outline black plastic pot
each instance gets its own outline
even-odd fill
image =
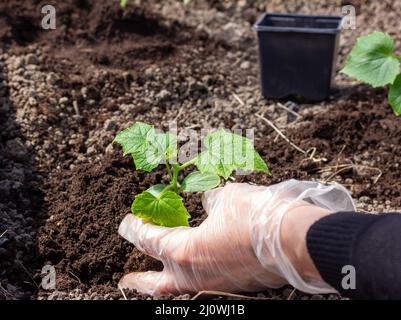
[[[281,98],[292,95],[300,96],[309,100],[323,100],[329,96],[333,71],[335,67],[342,17],[338,16],[324,16],[289,14],[265,14],[255,23],[254,27],[257,31],[259,44],[259,58],[261,77],[262,95],[269,98]]]

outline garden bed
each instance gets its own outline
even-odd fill
[[[123,299],[116,283],[125,272],[160,269],[162,264],[144,255],[117,234],[118,225],[129,210],[134,195],[167,178],[161,169],[150,174],[134,171],[132,160],[122,157],[121,150],[110,144],[116,133],[134,121],[145,121],[165,130],[169,121],[177,120],[179,128],[255,128],[255,146],[271,169],[272,176],[258,173],[246,176],[234,176],[235,180],[267,185],[290,178],[341,182],[352,192],[359,209],[371,212],[395,211],[401,209],[401,123],[388,106],[385,89],[373,89],[338,76],[338,84],[329,100],[321,103],[298,103],[294,109],[301,117],[291,115],[276,102],[261,98],[257,76],[256,38],[249,26],[265,8],[257,1],[250,5],[219,5],[202,1],[186,7],[176,2],[129,5],[124,13],[116,2],[103,0],[89,1],[67,0],[57,6],[58,28],[54,31],[44,31],[36,27],[41,19],[41,2],[16,0],[0,4],[0,81],[4,81],[0,88],[0,235],[6,231],[0,238],[0,298],[61,299]],[[355,1],[356,6],[362,3],[357,32],[343,31],[339,61],[341,65],[358,34],[370,30],[371,20],[386,16],[378,25],[385,31],[394,31],[401,7],[396,1],[380,5],[372,1]],[[47,264],[55,265],[57,273],[57,292],[40,289],[40,269]],[[185,196],[185,203],[192,217],[191,226],[199,225],[204,217],[199,194]],[[261,114],[273,121],[290,140],[304,150],[316,149],[314,160],[293,148],[256,114]],[[287,289],[262,292],[258,297],[308,299],[312,297]],[[312,1],[308,7],[299,3],[296,11],[318,10],[332,12],[336,6],[328,8]],[[269,10],[284,11],[289,9],[271,1]],[[133,298],[146,298],[135,293],[126,294]],[[340,298],[332,295],[311,298]]]

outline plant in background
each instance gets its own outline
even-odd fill
[[[128,0],[120,0],[120,6],[122,9],[126,9],[125,8],[127,4]]]
[[[375,32],[368,35],[358,38],[356,43],[351,52],[344,67],[341,72],[373,86],[374,88],[389,85],[388,101],[396,115],[401,115],[401,85],[400,62],[401,56],[395,55],[393,51],[394,47],[394,40],[387,33]]]
[[[157,133],[153,126],[142,122],[138,122],[117,134],[113,142],[121,144],[124,155],[131,155],[133,159],[136,169],[150,172],[163,162],[170,178],[170,183],[166,185],[158,184],[151,187],[135,197],[131,207],[132,214],[156,224],[169,227],[182,226],[188,226],[189,215],[179,194],[183,192],[203,192],[216,187],[220,184],[220,176],[227,180],[234,170],[258,171],[269,173],[266,163],[254,149],[252,141],[239,135],[233,134],[221,129],[208,134],[204,140],[204,150],[191,160],[182,164],[176,163],[177,151],[177,142],[175,136],[168,133]],[[179,182],[179,172],[190,165],[195,165],[198,170],[189,173],[183,180]]]

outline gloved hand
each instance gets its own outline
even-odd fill
[[[152,225],[132,215],[127,215],[120,225],[119,234],[132,243],[140,250],[163,262],[164,268],[162,272],[151,271],[130,273],[121,279],[119,286],[155,296],[197,292],[203,290],[216,290],[228,292],[254,292],[269,288],[276,288],[289,284],[302,291],[313,293],[327,293],[336,291],[322,281],[303,279],[285,254],[280,242],[280,228],[283,217],[299,207],[312,204],[330,212],[355,210],[352,199],[346,189],[339,185],[325,186],[316,182],[305,182],[290,180],[268,187],[234,183],[204,193],[203,205],[209,217],[199,226],[194,228],[186,227],[169,228]]]

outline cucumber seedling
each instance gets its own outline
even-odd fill
[[[388,101],[394,112],[397,116],[401,115],[401,85],[400,62],[401,56],[395,55],[393,51],[394,47],[394,40],[387,33],[375,32],[365,36],[359,37],[356,44],[353,48],[346,62],[345,67],[339,72],[341,72],[366,83],[374,87],[381,87],[389,85]]]
[[[120,6],[122,9],[126,9],[125,8],[127,4],[128,0],[120,0]]]
[[[189,215],[183,203],[183,199],[179,194],[183,192],[202,192],[218,187],[221,178],[228,179],[234,170],[269,172],[267,165],[255,149],[251,140],[236,134],[233,134],[221,129],[208,134],[203,141],[204,149],[190,161],[180,164],[176,160],[178,152],[176,137],[168,133],[157,133],[153,126],[142,122],[136,122],[130,127],[118,133],[113,142],[118,143],[122,147],[124,155],[131,155],[133,159],[136,169],[151,172],[163,161],[170,179],[169,184],[156,184],[135,197],[131,207],[132,213],[137,216],[155,224],[169,227],[182,226],[188,226]],[[193,171],[180,181],[180,171],[191,165],[196,166],[198,170]]]

